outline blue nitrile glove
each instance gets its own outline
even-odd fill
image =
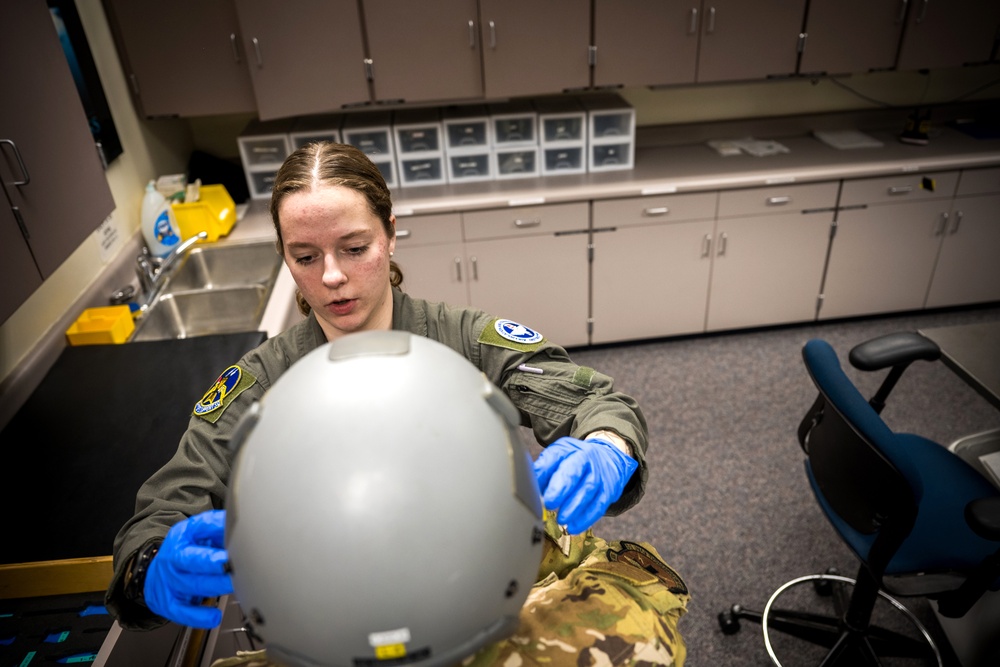
[[[223,545],[225,510],[212,510],[193,516],[173,526],[150,563],[144,586],[144,601],[148,608],[158,615],[182,625],[206,629],[218,626],[222,619],[222,612],[217,608],[200,606],[204,598],[226,595],[233,592],[231,577],[226,570],[228,554]]]
[[[620,497],[629,479],[638,466],[636,461],[605,440],[594,438],[585,441],[569,437],[562,437],[545,448],[534,463],[534,469],[546,508],[557,512],[559,523],[565,525],[570,535],[584,532],[603,516],[608,507]]]

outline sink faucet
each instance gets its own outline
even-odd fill
[[[202,231],[179,244],[165,257],[161,260],[150,258],[145,247],[142,254],[137,257],[138,274],[142,297],[139,312],[144,312],[156,297],[165,277],[176,262],[185,254],[187,250],[200,240],[207,238],[207,231]]]

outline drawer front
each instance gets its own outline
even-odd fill
[[[687,194],[648,196],[617,200],[595,201],[594,206],[594,228],[628,227],[702,219],[711,219],[715,217],[717,194],[713,192]]]
[[[795,212],[810,209],[833,208],[836,204],[838,183],[834,182],[797,185],[787,185],[721,192],[719,199],[719,218],[728,217]]]
[[[242,137],[238,140],[242,158],[245,167],[253,167],[265,165],[281,165],[289,153],[288,138],[284,135],[271,135],[259,137]]]
[[[462,242],[461,216],[457,213],[452,214],[397,217],[396,226],[397,247],[418,246],[436,244]]]
[[[958,172],[950,172],[902,174],[895,176],[845,181],[841,198],[840,206],[849,206],[898,203],[902,201],[922,200],[952,197],[955,191],[958,180]]]
[[[589,226],[588,202],[577,202],[568,204],[518,207],[463,213],[463,221],[465,240],[472,240],[553,234],[557,232],[576,231],[586,231]]]
[[[957,192],[957,196],[981,194],[990,194],[1000,192],[1000,168],[990,168],[986,169],[982,169],[962,170]]]

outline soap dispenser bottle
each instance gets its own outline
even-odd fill
[[[153,257],[166,258],[181,240],[177,224],[173,217],[169,202],[165,198],[156,188],[154,180],[150,180],[147,185],[141,208],[141,229],[146,244]]]

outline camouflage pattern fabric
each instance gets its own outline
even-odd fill
[[[519,628],[511,637],[486,647],[463,661],[461,667],[554,667],[674,665],[681,667],[686,659],[686,647],[678,630],[679,619],[685,614],[689,596],[688,589],[680,577],[649,544],[624,541],[607,542],[589,532],[571,537],[556,524],[554,517],[546,513],[546,540],[538,578],[521,611]],[[266,650],[239,653],[236,657],[216,660],[211,667],[281,667],[267,659]]]

